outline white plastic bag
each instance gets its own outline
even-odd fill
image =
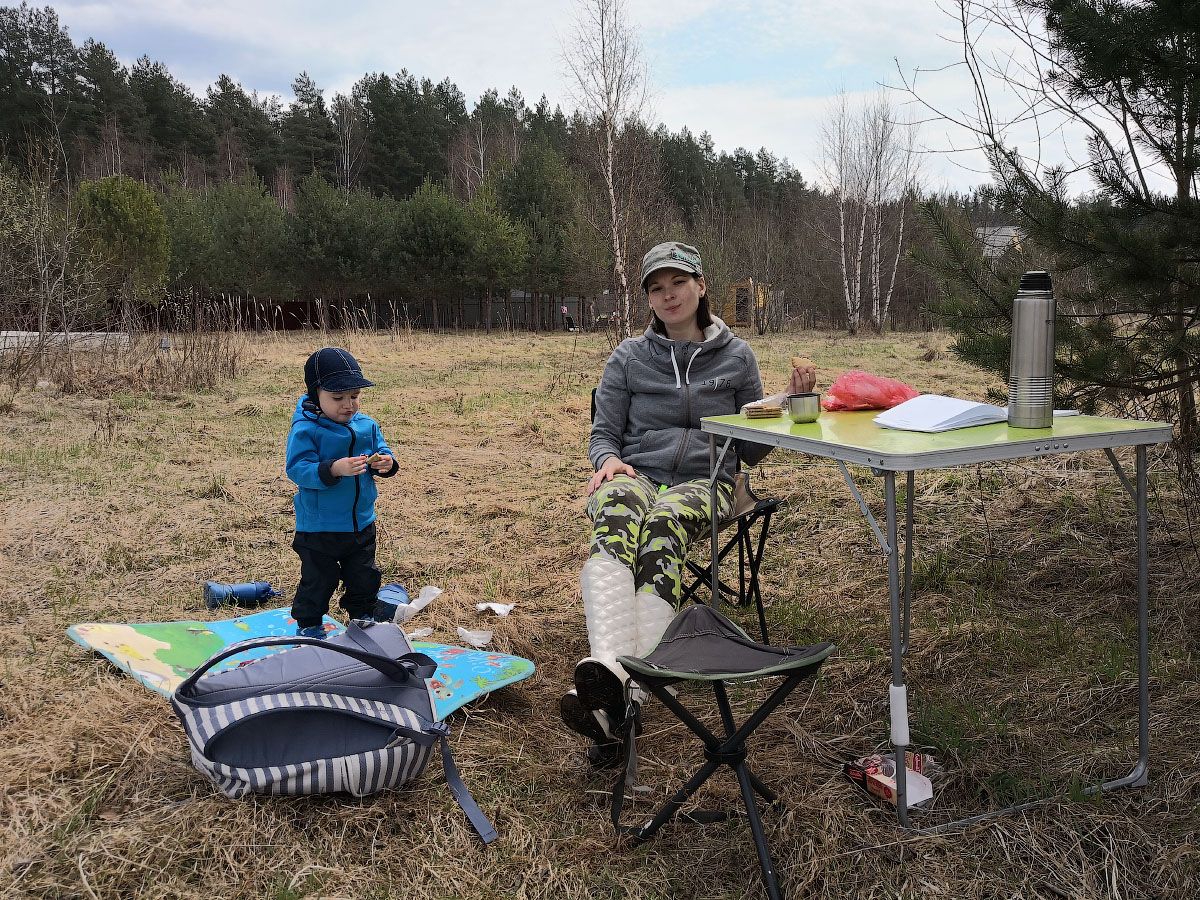
[[[489,610],[499,616],[504,617],[508,616],[516,604],[504,604],[492,602],[481,602],[476,604],[476,609],[481,612]]]
[[[421,588],[417,597],[406,604],[397,606],[395,622],[402,625],[410,620],[427,606],[443,592],[440,588],[428,585]]]

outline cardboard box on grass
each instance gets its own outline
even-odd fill
[[[874,754],[845,764],[844,770],[847,777],[870,793],[896,806],[895,762],[893,754]],[[926,757],[921,753],[906,751],[905,756],[906,768],[906,807],[911,808],[932,799],[933,793],[932,784],[927,776],[923,773],[926,767]]]

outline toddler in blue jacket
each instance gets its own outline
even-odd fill
[[[382,578],[376,563],[375,477],[393,477],[400,467],[375,420],[359,411],[361,390],[374,384],[365,378],[357,361],[345,348],[325,347],[310,355],[303,368],[307,393],[297,401],[286,448],[286,472],[298,488],[294,501],[296,523],[293,548],[301,559],[301,576],[291,611],[300,636],[324,638],[322,621],[340,581],[345,587],[340,602],[350,619],[371,620]]]

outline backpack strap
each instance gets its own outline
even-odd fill
[[[190,703],[192,690],[199,679],[218,663],[236,654],[253,649],[278,646],[315,646],[346,656],[371,667],[397,682],[404,683],[413,679],[425,679],[431,677],[436,669],[436,661],[425,654],[411,652],[394,659],[386,654],[374,639],[368,639],[378,652],[374,652],[359,646],[348,646],[330,643],[323,639],[294,636],[279,636],[252,639],[230,645],[206,661],[181,683],[174,693],[181,702]]]
[[[636,834],[641,827],[623,826],[620,821],[625,799],[626,790],[634,791],[637,781],[638,757],[636,745],[636,735],[641,729],[641,705],[633,700],[631,695],[627,702],[625,719],[616,731],[620,737],[624,758],[624,765],[620,767],[620,771],[611,791],[610,817],[615,831],[619,834]]]
[[[478,805],[462,780],[453,758],[447,736],[448,730],[444,723],[438,722],[441,730],[440,746],[443,768],[447,783],[452,794],[485,845],[493,842],[498,836],[497,831]]]
[[[498,833],[490,821],[480,808],[462,779],[453,758],[448,738],[449,729],[443,721],[431,724],[425,732],[413,732],[406,728],[400,727],[395,730],[417,743],[426,746],[435,741],[439,742],[442,764],[447,784],[453,796],[484,843],[489,844],[498,838]]]
[[[384,648],[368,633],[368,629],[361,626],[356,620],[351,620],[342,634],[365,653],[387,659],[392,658]],[[432,673],[423,677],[431,677]]]

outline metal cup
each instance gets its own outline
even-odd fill
[[[809,392],[805,393],[791,394],[786,397],[785,404],[788,414],[792,421],[799,424],[815,422],[819,417],[821,410],[819,393]]]

